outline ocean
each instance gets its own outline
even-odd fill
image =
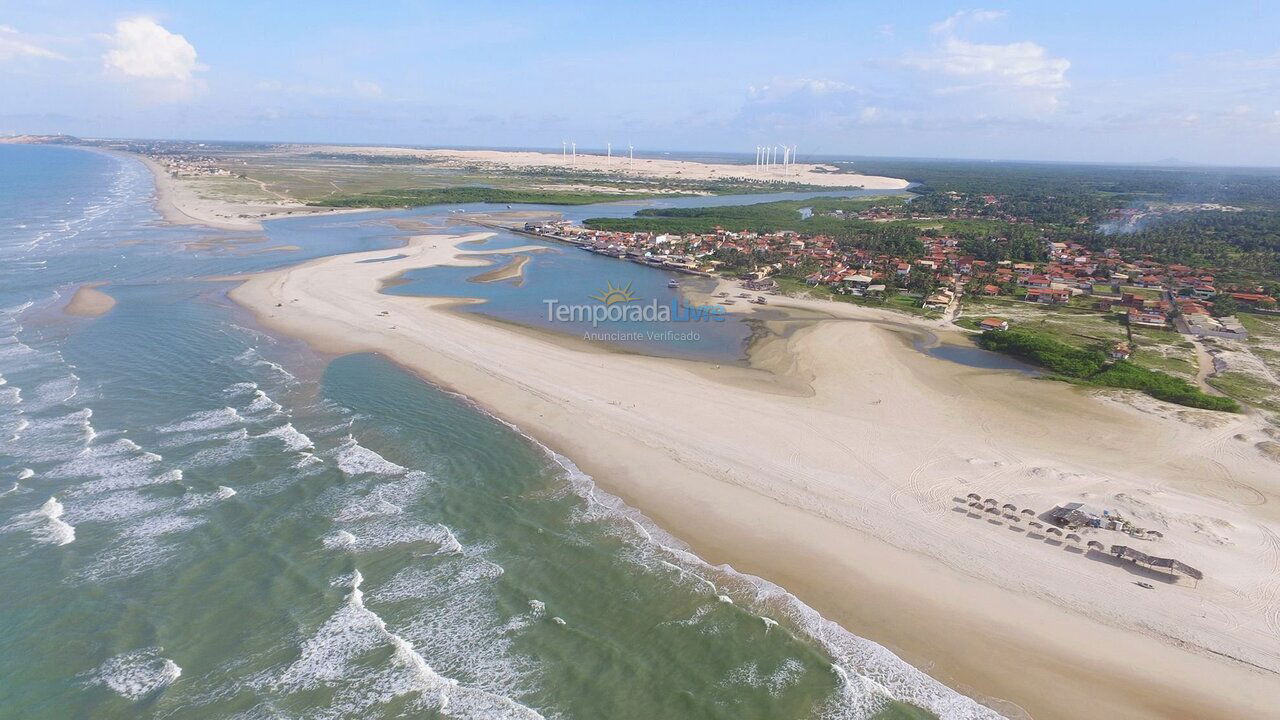
[[[992,716],[876,645],[834,625],[773,584],[706,563],[561,458],[506,423],[374,355],[325,357],[261,330],[223,295],[230,284],[211,280],[338,252],[397,247],[407,233],[389,221],[418,220],[446,227],[451,207],[272,221],[264,233],[232,233],[162,224],[154,208],[150,173],[135,159],[72,148],[0,145],[0,628],[0,718],[727,718],[915,718]],[[556,287],[576,297],[605,279],[629,280],[647,298],[665,291],[667,274],[561,247],[531,255],[526,288]],[[475,284],[459,273],[434,280],[430,270],[397,291],[484,296],[497,320],[538,324],[507,283]],[[76,286],[100,281],[119,304],[99,318],[71,318],[60,310]],[[744,336],[741,326],[718,330],[709,350],[676,345],[647,348],[656,354],[739,358]],[[570,216],[634,213],[635,205],[567,209]],[[494,243],[533,242],[503,232]]]

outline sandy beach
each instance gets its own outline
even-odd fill
[[[556,153],[524,151],[434,149],[421,149],[390,147],[301,146],[294,152],[351,154],[355,155],[415,157],[439,163],[445,167],[480,167],[487,170],[510,171],[551,170],[597,173],[614,177],[701,181],[732,180],[763,183],[794,183],[833,188],[861,187],[867,189],[903,189],[909,185],[907,180],[843,172],[833,165],[800,163],[788,165],[785,172],[780,164],[761,169],[754,165],[706,163],[675,159],[641,158],[630,160],[620,151],[611,156],[581,152],[571,157]]]
[[[620,496],[705,558],[777,583],[847,630],[882,644],[933,677],[1014,716],[1024,712],[1034,717],[1229,718],[1268,716],[1280,701],[1280,466],[1254,448],[1271,437],[1255,417],[1188,410],[1144,400],[1115,401],[1011,373],[974,369],[929,357],[910,348],[911,320],[846,304],[773,297],[768,308],[823,319],[757,346],[749,368],[581,349],[581,343],[466,316],[449,309],[455,301],[379,294],[383,282],[409,269],[438,265],[489,266],[491,253],[525,253],[529,248],[464,253],[457,245],[478,236],[414,237],[390,260],[386,250],[332,256],[251,277],[229,293],[264,325],[330,353],[377,352],[468,398],[573,460],[603,488]],[[1039,512],[1079,499],[1116,510],[1165,537],[1143,542],[1113,531],[1092,530],[1084,538],[1132,546],[1204,569],[1204,581],[1172,583],[1078,547],[1029,534],[1023,527],[968,512],[961,501],[970,491]]]

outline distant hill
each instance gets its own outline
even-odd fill
[[[0,144],[77,144],[81,143],[81,139],[74,136],[58,134],[59,135],[20,135],[5,137],[0,137]]]

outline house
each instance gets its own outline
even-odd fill
[[[1070,301],[1071,291],[1064,289],[1046,289],[1032,288],[1026,292],[1025,299],[1030,302],[1037,302],[1045,304],[1050,304],[1065,305]]]
[[[1132,352],[1129,343],[1121,341],[1114,344],[1109,353],[1109,357],[1114,360],[1127,360],[1130,356]]]
[[[995,296],[999,295],[1000,291],[999,286],[988,284],[983,287],[982,291],[984,295],[989,296]]]
[[[1053,285],[1051,278],[1045,275],[1030,275],[1018,278],[1018,284],[1026,287],[1039,288],[1049,288]]]
[[[1132,325],[1136,325],[1149,327],[1162,328],[1166,326],[1167,322],[1166,316],[1161,312],[1157,310],[1130,308],[1128,314],[1128,322]]]
[[[997,331],[1004,331],[1009,329],[1009,323],[1005,320],[994,317],[988,317],[979,322],[979,329],[986,331],[992,330]]]
[[[896,270],[896,275],[903,277],[908,276],[911,270],[911,266],[909,263],[901,262],[897,263]]]

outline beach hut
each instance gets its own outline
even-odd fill
[[[981,501],[982,499],[980,495],[976,493],[969,493],[966,497],[971,500],[976,501]]]
[[[1034,510],[1027,508],[1020,511],[1022,515],[1025,515],[1033,518],[1036,514]]]
[[[1087,547],[1092,550],[1096,550],[1100,552],[1104,552],[1105,548],[1104,544],[1096,540],[1092,540],[1087,543]]]

